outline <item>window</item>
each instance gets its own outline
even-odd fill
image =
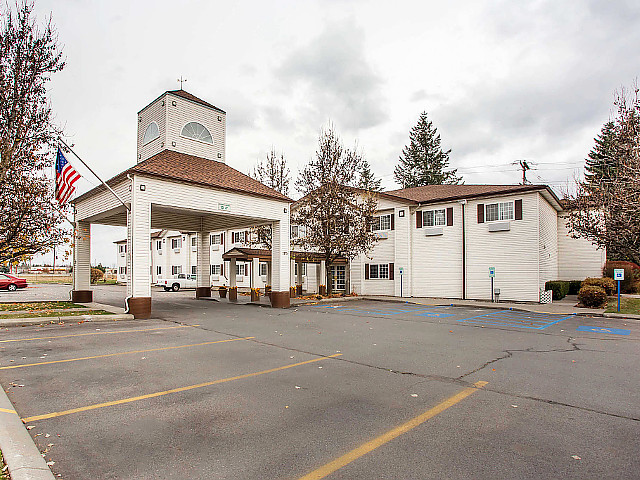
[[[151,122],[148,126],[145,131],[143,138],[143,145],[145,145],[149,143],[159,137],[159,130],[158,126],[156,122]]]
[[[335,265],[331,266],[332,276],[332,289],[335,291],[344,291],[346,288],[346,267],[343,265]]]
[[[173,249],[177,249],[181,248],[182,243],[182,239],[178,237],[179,238],[172,238],[171,241],[171,248]]]
[[[162,242],[163,241],[160,240],[156,241],[156,248],[157,250],[161,250],[162,248]]]
[[[119,252],[122,253],[126,253],[127,249],[127,245],[126,244],[123,244],[119,245]]]
[[[192,275],[196,275],[197,273],[197,266],[192,266],[191,269],[191,273]]]
[[[485,220],[488,222],[492,221],[505,220],[514,220],[514,206],[513,202],[499,202],[501,203],[487,204],[486,207],[486,211]]]
[[[259,275],[262,276],[267,276],[268,274],[268,266],[266,262],[261,262],[259,265]]]
[[[302,275],[305,276],[307,275],[307,265],[306,263],[302,263]],[[297,262],[293,265],[295,265],[294,271],[294,275],[298,276],[298,266],[299,264]]]
[[[233,243],[245,243],[246,238],[246,234],[245,230],[240,232],[234,232],[232,233]]]
[[[377,217],[373,217],[372,227],[372,231],[385,230],[391,230],[391,213],[386,215],[382,215]]]
[[[219,245],[223,242],[221,242],[222,238],[221,239],[221,234],[214,234],[210,236],[210,245]]]
[[[239,276],[244,276],[246,271],[246,265],[243,263],[237,263],[236,266],[236,275]]]
[[[442,226],[446,225],[446,218],[445,209],[438,209],[434,210],[423,211],[423,224],[425,227]]]
[[[299,237],[299,230],[300,230],[298,225],[291,225],[291,238],[295,238]]]
[[[171,267],[172,273],[172,275],[177,275],[182,273],[182,267],[180,266],[173,266]]]
[[[127,271],[127,267],[126,266],[124,267],[119,267],[119,274],[122,275],[126,275]]]
[[[221,273],[221,265],[219,264],[215,264],[217,265],[210,265],[210,274],[213,275],[220,275]]]
[[[386,264],[369,264],[369,279],[389,279],[389,264],[385,263]]]
[[[181,135],[185,137],[211,144],[213,144],[213,140],[210,132],[204,126],[197,122],[191,122],[186,124],[182,130]]]
[[[162,275],[162,268],[161,266],[157,266],[157,275]]]
[[[197,237],[195,236],[194,235],[191,239],[191,245],[192,247],[196,247],[197,245]]]

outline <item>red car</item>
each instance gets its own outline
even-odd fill
[[[9,291],[15,291],[19,288],[27,288],[27,282],[25,279],[19,278],[9,274],[0,273],[0,289],[6,289]]]

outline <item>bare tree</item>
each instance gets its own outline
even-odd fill
[[[586,238],[599,246],[604,247],[622,257],[640,264],[640,101],[638,85],[634,84],[630,95],[624,88],[615,94],[616,115],[613,121],[613,130],[609,153],[614,159],[616,167],[608,176],[596,181],[590,179],[579,183],[576,194],[570,201],[569,227],[573,236]]]
[[[375,193],[361,190],[357,188],[358,177],[354,173],[360,171],[362,164],[362,157],[354,150],[344,148],[334,128],[330,127],[321,131],[319,139],[319,146],[314,159],[310,160],[299,176],[295,183],[297,189],[303,196],[292,210],[292,224],[301,225],[303,233],[293,241],[302,248],[320,252],[328,268],[338,257],[344,257],[350,260],[359,254],[369,251],[376,239],[370,228],[373,215],[377,207]],[[329,293],[332,285],[330,269],[327,268],[326,286]]]
[[[59,133],[52,123],[52,114],[46,95],[46,85],[52,74],[61,70],[64,66],[61,50],[57,47],[57,37],[50,17],[42,30],[38,26],[32,14],[33,2],[24,1],[15,4],[15,12],[7,4],[0,14],[0,128],[0,262],[12,261],[41,252],[63,241],[66,233],[60,226],[65,212],[53,201],[53,185],[47,174],[53,163],[52,151]]]
[[[250,175],[262,183],[285,195],[288,195],[290,179],[290,170],[287,165],[283,152],[278,156],[273,146],[264,161],[259,161],[253,171]],[[272,231],[270,225],[262,225],[251,228],[250,241],[250,245],[271,249],[272,243]]]

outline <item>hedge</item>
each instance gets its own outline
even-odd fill
[[[584,285],[578,293],[578,299],[584,306],[589,307],[593,307],[598,308],[606,305],[607,299],[607,294],[604,288],[594,285]]]
[[[570,285],[568,281],[547,281],[545,284],[545,290],[552,290],[553,294],[553,300],[560,300],[568,294],[570,289]]]
[[[604,289],[607,295],[614,295],[617,291],[617,284],[612,278],[604,277],[602,278],[589,278],[585,279],[582,283],[582,287],[587,286],[596,286],[600,287]]]

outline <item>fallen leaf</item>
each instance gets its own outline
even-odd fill
[[[295,389],[301,389],[301,387],[299,386],[295,386]]]
[[[32,425],[25,427],[28,429],[26,430],[30,430],[36,427]]]
[[[46,463],[48,466],[52,466],[56,463],[54,461],[50,461]]]
[[[572,458],[576,460],[580,460],[581,458],[580,456],[576,455],[572,455]]]
[[[518,408],[518,405],[510,405],[514,408]]]
[[[418,395],[416,394],[411,394],[411,397],[418,397]]]

